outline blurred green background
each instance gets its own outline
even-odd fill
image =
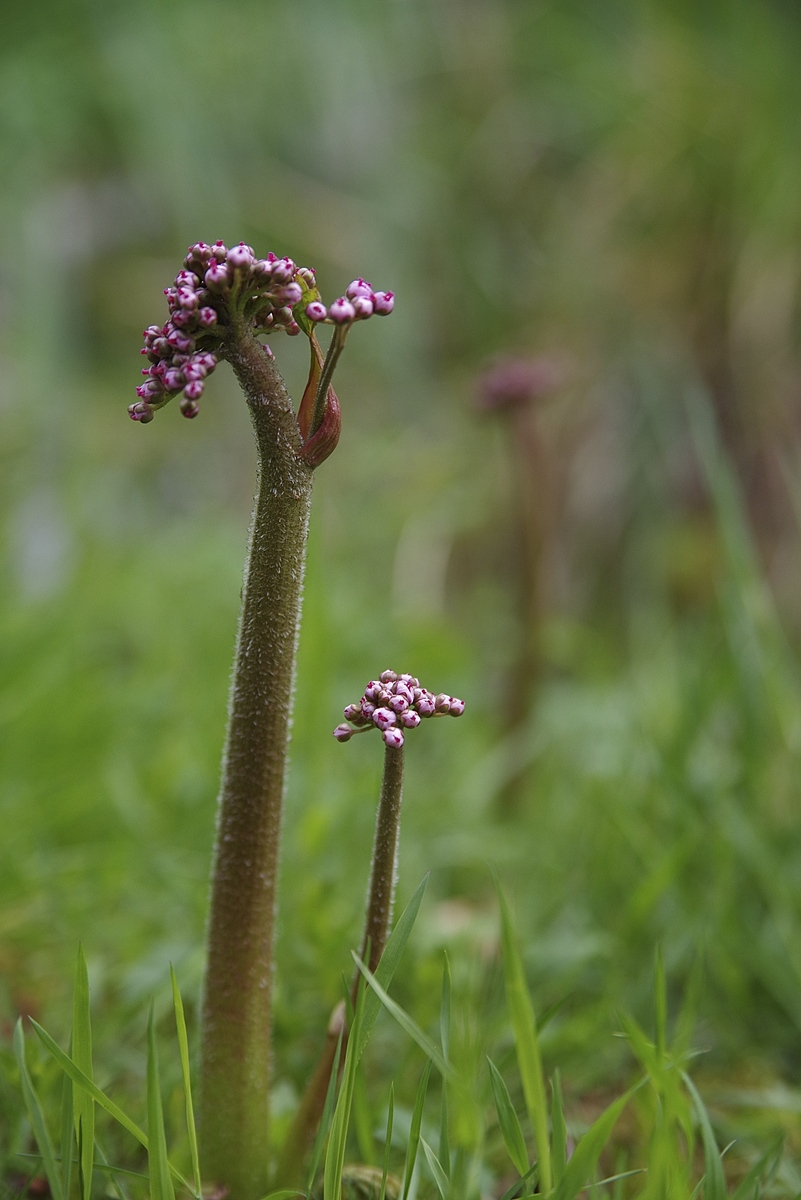
[[[170,407],[145,429],[128,421],[144,325],[166,319],[163,294],[191,240],[240,239],[314,267],[328,301],[359,273],[397,294],[396,313],[353,332],[337,378],[344,417],[340,449],[317,475],[301,648],[281,906],[276,1057],[287,1107],[311,1060],[359,928],[381,761],[371,738],[340,747],[329,735],[343,708],[386,665],[467,699],[467,714],[410,738],[399,892],[404,900],[429,868],[433,874],[401,995],[423,1023],[436,1010],[442,946],[468,1011],[499,1014],[495,907],[487,862],[497,864],[516,911],[538,1005],[566,1001],[544,1037],[549,1063],[562,1063],[568,1097],[586,1095],[629,1070],[625,1047],[612,1037],[619,1008],[648,1020],[654,948],[662,943],[675,1008],[690,987],[705,1090],[727,1131],[778,1123],[801,1141],[801,844],[798,776],[801,757],[799,475],[801,212],[801,12],[790,2],[651,0],[164,0],[42,2],[2,7],[0,139],[0,680],[0,1009],[6,1037],[17,1014],[31,1012],[64,1039],[76,945],[82,940],[90,965],[99,1052],[109,1075],[140,1072],[144,1006],[153,993],[167,1006],[167,961],[174,960],[190,1007],[198,996],[214,806],[254,462],[246,411],[228,369],[217,371],[193,423]],[[555,363],[557,383],[527,409],[485,412],[476,401],[480,373],[501,356]],[[295,396],[304,382],[305,347],[285,338],[273,346]]]

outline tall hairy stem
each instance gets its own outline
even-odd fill
[[[213,869],[203,1009],[200,1120],[204,1174],[208,1180],[225,1186],[232,1200],[257,1200],[268,1191],[268,1139],[274,927],[279,850],[298,631],[313,472],[299,455],[301,441],[294,410],[273,360],[244,326],[231,330],[222,352],[232,366],[248,402],[258,449],[258,472],[230,702]]]

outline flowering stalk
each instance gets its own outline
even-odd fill
[[[324,381],[323,403],[309,415],[309,405],[295,413],[271,352],[256,335],[281,331],[307,334],[312,347],[312,368],[307,393],[317,394],[323,366],[313,327],[323,321],[338,327],[392,309],[392,293],[375,293],[346,321],[329,317],[317,291],[313,271],[272,255],[260,260],[243,242],[230,250],[220,243],[192,245],[174,287],[166,290],[170,312],[166,325],[145,330],[146,379],[128,413],[144,424],[175,395],[183,416],[196,417],[205,379],[223,357],[231,363],[249,407],[257,445],[257,485],[250,534],[224,756],[211,893],[202,1024],[200,1125],[205,1178],[225,1188],[232,1200],[256,1200],[267,1191],[274,921],[281,824],[297,641],[313,471],[332,451],[339,437],[340,410],[328,376]],[[352,302],[345,296],[331,306],[335,313]],[[350,289],[368,286],[358,279]]]
[[[463,700],[441,693],[436,695],[421,686],[416,677],[387,670],[369,683],[360,701],[344,708],[345,722],[336,727],[332,735],[339,741],[347,741],[357,733],[378,729],[385,744],[384,766],[373,846],[365,922],[359,958],[375,973],[390,934],[396,880],[404,767],[404,743],[409,731],[418,727],[424,719],[447,715],[461,716],[465,707]],[[278,1177],[284,1187],[300,1181],[303,1158],[321,1118],[331,1072],[341,1066],[347,1042],[347,1030],[342,1040],[340,1063],[335,1063],[336,1049],[345,1018],[344,1003],[339,1003],[329,1021],[323,1053],[305,1091],[282,1151]],[[357,971],[351,987],[351,1001],[355,1005],[360,976]]]

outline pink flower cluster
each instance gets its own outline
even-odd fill
[[[394,296],[393,292],[374,291],[371,284],[360,277],[349,284],[345,296],[339,297],[328,307],[319,301],[311,301],[305,308],[306,316],[315,323],[323,322],[335,325],[349,325],[358,320],[363,320],[375,315],[387,315],[392,312],[394,305]]]
[[[337,726],[332,735],[339,741],[346,742],[355,734],[374,728],[380,729],[384,743],[392,749],[403,746],[405,732],[417,727],[422,719],[444,715],[461,716],[466,706],[463,701],[443,693],[435,694],[421,687],[418,679],[408,674],[399,674],[391,670],[384,670],[377,680],[369,682],[360,702],[346,706],[344,713],[347,722]]]
[[[316,322],[345,326],[373,315],[387,315],[395,303],[391,292],[373,292],[371,285],[361,278],[350,283],[346,293],[327,308],[320,300],[313,269],[297,266],[292,259],[271,254],[259,259],[251,247],[242,242],[230,249],[220,240],[211,245],[201,242],[191,246],[173,285],[165,290],[171,315],[163,326],[152,325],[144,331],[144,354],[150,363],[142,372],[146,380],[136,389],[138,400],[127,409],[132,419],[146,424],[169,399],[181,393],[180,410],[189,419],[197,415],[206,377],[213,372],[223,352],[221,345],[234,311],[259,335],[283,331],[290,335],[311,331]]]

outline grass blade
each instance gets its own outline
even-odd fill
[[[64,1052],[53,1039],[36,1021],[31,1018],[31,1023],[44,1046],[74,1083],[86,1090],[104,1110],[116,1120],[146,1149],[148,1148],[148,1138],[142,1129],[134,1122],[89,1079],[84,1074]]]
[[[521,1127],[505,1083],[495,1064],[488,1058],[492,1091],[500,1129],[509,1156],[515,1168],[522,1177],[529,1169],[529,1160]]]
[[[441,1164],[436,1155],[424,1138],[420,1139],[427,1162],[442,1200],[448,1200],[449,1182]]]
[[[407,1148],[407,1153],[402,1196],[402,1200],[407,1200],[416,1161],[419,1144],[423,1110],[432,1064],[430,1058],[426,1063],[418,1090],[412,1117]]]
[[[71,1059],[58,1045],[54,1040],[33,1018],[29,1018],[41,1042],[74,1083],[85,1089],[103,1109],[135,1138],[146,1151],[150,1148],[147,1134],[130,1118],[96,1085],[84,1075]],[[193,1192],[192,1186],[175,1167],[170,1166],[171,1173],[177,1182],[189,1192]]]
[[[388,1173],[394,1117],[394,1084],[391,1083],[389,1096],[387,1120],[385,1139],[385,1148],[382,1169],[382,1179],[379,1200],[385,1200],[386,1196]]]
[[[704,1157],[705,1175],[704,1194],[706,1200],[726,1200],[726,1184],[720,1155],[707,1111],[695,1086],[687,1073],[681,1072],[682,1078],[691,1096],[700,1126]]]
[[[365,989],[360,985],[351,1033],[346,1050],[342,1081],[333,1118],[324,1167],[324,1200],[341,1200],[342,1180],[348,1131],[358,1057],[357,1048],[360,1044],[362,1023],[365,1003]]]
[[[510,1187],[502,1196],[500,1200],[512,1200],[517,1194],[521,1186],[533,1179],[538,1170],[538,1164],[535,1163],[517,1180]]]
[[[25,1045],[22,1018],[18,1018],[13,1037],[14,1052],[19,1069],[24,1103],[36,1143],[39,1149],[53,1200],[63,1200],[61,1176],[58,1169],[51,1141],[40,1102],[29,1073],[25,1055]]]
[[[345,1027],[343,1023],[340,1029],[330,1077],[323,1109],[311,1156],[306,1194],[310,1194],[322,1155],[323,1149],[330,1125],[336,1096],[338,1070]]]
[[[554,1184],[558,1185],[566,1169],[567,1153],[567,1133],[564,1115],[560,1073],[558,1068],[554,1073],[552,1085],[552,1115],[551,1119],[552,1139],[553,1172]]]
[[[663,956],[661,946],[658,946],[656,951],[655,972],[655,1005],[656,1047],[659,1062],[661,1066],[665,1059],[667,1043],[667,990]]]
[[[155,1035],[153,1007],[151,1006],[148,1023],[148,1046],[146,1078],[149,1150],[148,1155],[151,1200],[174,1200],[174,1191],[167,1153],[162,1104],[158,1072],[158,1056]]]
[[[189,1141],[192,1169],[196,1195],[200,1195],[202,1179],[200,1168],[192,1095],[188,1040],[184,1009],[176,975],[171,963],[170,971],[173,999],[185,1100],[186,1121]]]
[[[452,997],[452,981],[449,960],[446,952],[444,956],[442,990],[440,1013],[440,1038],[444,1061],[449,1062]],[[443,1078],[442,1085],[439,1143],[439,1161],[446,1177],[449,1178],[451,1173],[450,1154],[447,1081]]]
[[[90,1017],[88,976],[83,947],[79,945],[75,977],[73,1005],[72,1058],[75,1064],[89,1080],[93,1080],[91,1022]],[[83,1200],[90,1200],[94,1158],[94,1135],[95,1119],[94,1100],[84,1089],[73,1089],[73,1109],[78,1148],[80,1186]]]
[[[454,1069],[446,1062],[437,1046],[420,1028],[414,1021],[386,992],[376,977],[362,961],[355,952],[351,952],[357,967],[380,1002],[436,1066],[444,1078],[458,1080]]]
[[[506,986],[507,1001],[514,1032],[518,1062],[527,1109],[533,1126],[536,1144],[541,1190],[547,1195],[552,1185],[552,1175],[548,1127],[548,1108],[534,1011],[526,983],[522,961],[517,945],[510,911],[496,874],[495,883],[500,905],[503,968]]]
[[[630,1089],[610,1105],[596,1120],[578,1142],[559,1183],[553,1193],[553,1200],[573,1200],[585,1187],[620,1115],[633,1094],[642,1086],[643,1081]]]
[[[399,964],[418,914],[428,880],[428,875],[421,882],[397,922],[387,942],[375,973],[375,977],[381,987],[387,990]],[[382,1004],[377,994],[368,992],[365,999],[364,1015],[356,1055],[358,1061],[361,1057],[371,1034]]]
[[[72,1174],[72,1159],[74,1130],[73,1084],[68,1075],[64,1074],[62,1082],[61,1115],[61,1134],[60,1138],[61,1154],[61,1171],[62,1193],[64,1197],[70,1197]]]

